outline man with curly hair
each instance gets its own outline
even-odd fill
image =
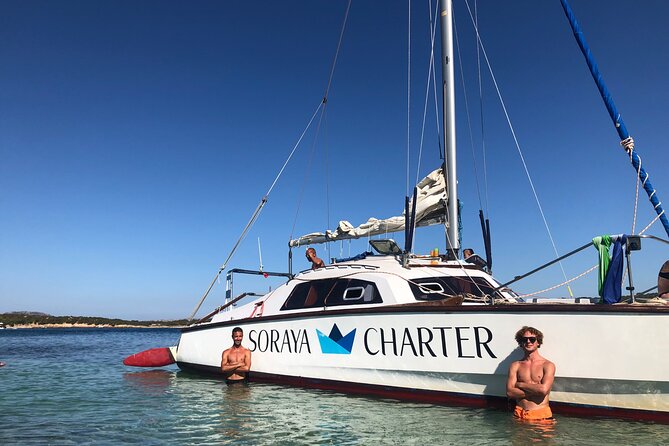
[[[543,333],[534,327],[524,326],[515,334],[516,342],[523,351],[524,358],[511,364],[507,382],[507,397],[516,400],[516,406],[513,415],[522,420],[534,421],[552,419],[552,414],[549,404],[549,397],[555,374],[555,365],[550,361],[540,355],[539,349],[543,342]]]

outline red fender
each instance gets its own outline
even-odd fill
[[[155,348],[147,350],[131,355],[124,359],[123,364],[127,366],[144,367],[159,367],[169,365],[175,363],[175,360],[169,348],[167,346],[162,348]]]

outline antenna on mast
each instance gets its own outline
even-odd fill
[[[258,242],[259,260],[259,271],[262,272],[263,272],[262,253],[261,248],[260,237],[258,237]]]

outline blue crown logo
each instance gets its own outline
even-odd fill
[[[345,336],[343,336],[335,323],[329,335],[330,336],[324,334],[320,330],[316,329],[322,353],[327,354],[350,354],[352,350],[356,329],[354,329]]]

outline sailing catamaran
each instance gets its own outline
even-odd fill
[[[289,250],[320,243],[405,231],[405,247],[389,239],[370,240],[373,252],[299,273],[274,273],[233,269],[229,271],[226,303],[182,331],[178,346],[135,355],[128,364],[154,366],[176,362],[180,368],[220,375],[221,351],[230,338],[233,327],[242,327],[254,358],[250,379],[254,380],[429,402],[501,407],[507,406],[505,384],[510,363],[520,356],[512,335],[523,325],[538,326],[549,340],[541,351],[558,366],[550,400],[555,412],[592,416],[612,416],[669,423],[669,344],[661,342],[639,342],[634,333],[642,333],[645,340],[663,339],[669,327],[669,305],[634,302],[607,305],[580,298],[569,302],[524,302],[504,283],[498,282],[490,273],[458,258],[460,249],[457,218],[457,187],[455,163],[453,53],[451,1],[441,0],[441,13],[445,164],[418,183],[412,199],[407,201],[404,216],[371,221],[356,227],[344,221],[331,232],[307,234],[290,241]],[[662,223],[669,232],[666,216],[639,162],[622,120],[608,94],[566,1],[562,2],[609,110]],[[242,305],[246,292],[235,297],[232,288],[232,275],[246,273],[285,276],[285,284]],[[448,245],[445,254],[416,255],[411,252],[414,228],[434,224],[446,224]],[[611,240],[627,258],[643,236],[627,236]],[[584,339],[594,339],[626,333],[594,348],[581,348]],[[613,301],[620,300],[621,278],[611,273]],[[608,270],[622,269],[621,260]],[[251,220],[256,219],[264,199]],[[662,243],[667,240],[646,236]]]

